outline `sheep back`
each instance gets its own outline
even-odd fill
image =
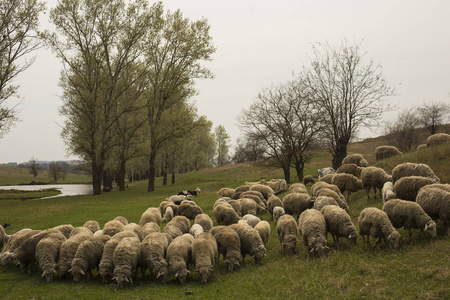
[[[295,248],[298,240],[297,237],[297,223],[294,218],[290,215],[284,215],[279,218],[277,225],[277,233],[280,245],[280,250],[285,250],[286,248],[290,250],[295,254],[296,252]]]
[[[398,198],[404,200],[415,201],[418,193],[421,188],[428,185],[435,183],[433,179],[427,177],[415,176],[406,176],[408,177],[403,177],[396,181],[394,185],[394,191]]]
[[[207,283],[208,278],[212,275],[213,270],[213,266],[215,262],[215,255],[217,251],[217,243],[213,235],[209,233],[204,232],[195,236],[194,240],[192,243],[192,259],[196,269],[201,278],[201,283]]]
[[[313,207],[313,203],[310,196],[308,194],[298,193],[288,193],[282,200],[282,204],[285,211],[285,213],[292,215],[297,214],[295,215],[299,215],[305,210]]]

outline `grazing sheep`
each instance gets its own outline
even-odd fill
[[[427,138],[427,145],[428,147],[435,146],[447,143],[450,143],[450,135],[445,133],[437,133],[432,135]]]
[[[6,233],[4,227],[0,225],[0,249],[3,249],[3,246],[8,243],[7,242],[8,238]]]
[[[315,183],[311,188],[311,193],[313,197],[317,197],[317,194],[321,189],[326,188],[330,189],[337,193],[342,200],[346,200],[337,186],[332,184],[327,184],[329,183],[318,181],[320,182]]]
[[[305,186],[309,184],[311,184],[311,185],[315,183],[315,181],[312,175],[307,175],[303,177],[303,182]]]
[[[167,250],[166,259],[169,265],[173,272],[175,272],[175,277],[179,280],[181,284],[184,284],[187,276],[189,273],[189,262],[191,261],[192,251],[192,244],[195,238],[190,234],[182,234],[184,235],[175,238],[169,245]]]
[[[241,198],[241,215],[251,214],[256,216],[257,214],[257,206],[256,202],[252,199],[247,198],[243,198],[242,200]]]
[[[344,197],[341,194],[341,196],[333,190],[332,190],[328,188],[322,188],[316,192],[316,197],[319,197],[324,196],[333,198],[333,199],[337,202],[338,206],[345,210],[347,212],[349,211],[349,207],[345,201]]]
[[[276,192],[280,190],[280,182],[278,181],[268,181],[270,182],[265,182],[264,186],[265,185],[266,185],[271,188],[274,192]]]
[[[133,276],[135,276],[136,270],[141,260],[141,243],[138,237],[124,237],[118,244],[114,251],[113,257],[114,267],[114,277],[117,283],[117,287],[120,288],[122,287],[124,282],[129,282],[132,287],[133,285]]]
[[[174,203],[170,201],[162,201],[159,206],[160,211],[161,213],[161,217],[164,217],[166,211],[168,207],[171,207],[173,211],[173,214],[174,216],[177,215],[177,210],[178,206]]]
[[[220,198],[221,197],[232,197],[235,192],[235,190],[231,188],[222,188],[217,192]]]
[[[83,227],[89,228],[92,232],[93,233],[94,233],[99,230],[100,230],[100,226],[98,222],[94,220],[88,220],[90,221],[86,221],[83,225]]]
[[[144,233],[144,237],[153,232],[161,232],[160,225],[159,225],[153,222],[149,222],[151,223],[147,223],[143,226],[142,227]]]
[[[261,223],[261,219],[252,214],[245,214],[242,219],[248,222],[249,225],[254,228],[260,221]]]
[[[313,201],[309,195],[308,194],[298,193],[288,193],[282,200],[282,205],[285,211],[285,213],[292,215],[299,215],[305,210],[313,207]]]
[[[140,225],[143,226],[147,223],[152,222],[156,223],[156,224],[160,225],[162,220],[160,208],[150,207],[143,213],[140,219]]]
[[[354,154],[352,155],[348,155],[343,159],[342,164],[349,164],[353,163],[361,167],[366,167],[369,165],[366,159],[360,154]]]
[[[47,236],[39,241],[36,247],[35,258],[39,266],[42,271],[42,277],[46,278],[47,282],[53,281],[53,277],[56,273],[57,267],[57,262],[60,249],[62,244],[66,239],[62,232],[57,231],[47,235]]]
[[[416,201],[431,218],[435,220],[439,219],[443,224],[446,231],[447,237],[450,237],[450,187],[447,191],[444,186],[440,186],[431,185],[421,188],[417,196]]]
[[[445,184],[433,183],[435,184],[428,185],[425,187],[424,188],[424,189],[433,188],[438,188],[448,192],[450,192],[450,184]]]
[[[417,146],[416,150],[421,150],[427,148],[427,144],[421,144]]]
[[[293,183],[289,188],[289,193],[299,192],[302,193],[308,193],[306,186],[302,183]]]
[[[119,232],[123,229],[125,225],[121,222],[116,220],[114,220],[106,222],[103,228],[103,234],[106,235],[113,236]]]
[[[263,221],[258,222],[254,227],[255,230],[257,230],[261,237],[263,243],[266,248],[267,243],[269,239],[271,230],[270,225],[268,222],[263,220]]]
[[[298,240],[297,237],[297,223],[294,218],[290,215],[282,215],[278,221],[277,226],[277,233],[280,245],[280,252],[286,249],[292,250],[295,255],[296,253],[295,248]]]
[[[42,232],[39,230],[23,229],[11,235],[7,243],[0,256],[0,263],[4,271],[8,270],[9,265],[13,263],[14,259],[13,253],[27,240],[36,234]]]
[[[388,175],[383,169],[376,167],[371,166],[364,168],[361,173],[361,179],[364,189],[366,193],[366,198],[368,202],[370,199],[370,189],[374,189],[375,199],[377,199],[377,188],[379,191],[380,199],[381,197],[382,189],[384,184],[387,182],[392,182],[392,176]]]
[[[183,235],[183,233],[180,229],[180,228],[169,222],[164,228],[162,232],[166,235],[169,241],[169,245],[170,244],[172,240],[179,236]]]
[[[183,216],[175,216],[166,226],[166,227],[170,224],[171,224],[179,228],[183,234],[188,233],[189,233],[190,225],[189,219]]]
[[[93,235],[93,232],[89,228],[82,226],[84,227],[75,227],[71,232],[68,238],[75,236],[73,235],[82,234]]]
[[[256,263],[260,264],[265,255],[266,249],[258,232],[258,231],[248,225],[238,224],[233,224],[229,226],[229,227],[236,231],[239,236],[241,245],[242,264],[244,264],[246,254],[248,254],[254,259]]]
[[[170,221],[174,216],[174,213],[172,207],[170,207],[170,206],[166,208],[163,219],[162,218],[162,222],[166,223]]]
[[[56,226],[50,229],[55,230],[56,230],[60,232],[64,235],[65,238],[69,238],[69,237],[71,233],[74,228],[72,225],[69,224],[63,225]]]
[[[240,240],[239,236],[236,231],[226,226],[215,226],[211,231],[216,240],[218,249],[218,256],[217,263],[219,263],[221,253],[227,265],[227,272],[233,272],[235,266],[240,266],[239,261],[241,254],[241,247]]]
[[[267,206],[269,214],[272,216],[273,216],[273,211],[274,207],[278,206],[282,206],[282,202],[281,202],[280,198],[275,195],[271,195],[268,200]]]
[[[142,241],[146,235],[142,227],[142,226],[139,225],[135,223],[130,223],[126,225],[125,225],[121,232],[126,231],[130,231],[136,234],[140,241]]]
[[[403,154],[402,152],[398,150],[399,149],[393,146],[384,145],[376,148],[375,151],[376,161],[383,159],[389,158],[394,156]]]
[[[339,167],[336,171],[336,173],[344,173],[353,175],[358,178],[360,178],[361,174],[361,172],[364,168],[357,165],[353,163],[349,164],[344,164]]]
[[[318,169],[318,179],[320,180],[323,176],[331,174],[335,174],[336,172],[336,170],[330,167],[325,167],[327,168]]]
[[[218,205],[213,208],[213,213],[217,223],[220,225],[226,225],[226,226],[237,223],[241,218],[239,216],[230,204],[226,203],[226,205],[222,204],[223,205]]]
[[[325,196],[320,196],[316,198],[314,202],[314,209],[315,209],[320,211],[323,207],[330,205],[339,206],[335,199],[331,197]]]
[[[194,220],[196,216],[203,213],[202,209],[198,206],[196,205],[194,206],[190,204],[184,203],[183,203],[178,206],[178,215],[187,217],[189,219]]]
[[[240,198],[247,198],[252,199],[259,205],[263,207],[267,206],[266,205],[266,200],[261,192],[257,191],[255,191],[249,190],[251,191],[243,192],[240,196]]]
[[[250,186],[248,185],[242,185],[240,186],[235,189],[235,193],[242,193],[249,190],[250,188]]]
[[[113,255],[116,248],[119,243],[123,238],[128,237],[137,237],[136,233],[131,231],[121,231],[108,240],[105,244],[103,249],[102,256],[99,263],[98,268],[98,273],[102,278],[103,283],[108,283],[114,276],[114,266]]]
[[[187,200],[191,200],[194,198],[190,195],[186,196],[182,195],[173,195],[168,198],[166,198],[166,201],[171,202],[177,205],[181,204],[182,201]]]
[[[388,181],[384,183],[382,190],[381,189],[383,203],[384,203],[392,199],[396,199],[397,197],[395,193],[394,192],[394,186],[392,182]]]
[[[351,193],[359,190],[363,188],[362,181],[356,177],[350,174],[343,173],[339,173],[334,176],[332,180],[332,185],[336,185],[343,194],[346,193],[347,195],[347,202],[351,201]]]
[[[204,232],[204,231],[203,227],[199,224],[193,224],[193,225],[190,229],[189,233],[195,237],[197,235]]]
[[[265,200],[266,200],[271,196],[269,195],[275,194],[275,193],[271,187],[261,184],[257,184],[250,187],[249,191],[258,191],[263,195]]]
[[[196,202],[191,200],[183,200],[180,204],[180,205],[183,204],[190,204],[192,206],[197,206]]]
[[[202,283],[207,283],[208,278],[212,275],[213,267],[215,263],[215,259],[217,251],[217,243],[213,235],[209,233],[204,232],[196,235],[192,244],[192,260],[199,275]]]
[[[71,268],[69,271],[72,274],[74,282],[79,282],[82,274],[86,276],[88,283],[91,276],[91,270],[98,267],[99,264],[102,257],[104,245],[111,237],[108,235],[103,235],[101,236],[93,236],[88,239],[84,241],[79,245],[75,255],[72,261]]]
[[[436,237],[437,235],[435,222],[430,218],[418,203],[414,202],[397,199],[394,199],[389,201],[384,204],[382,210],[386,212],[392,224],[395,228],[399,228],[404,227],[409,233],[409,239],[411,242],[412,229],[419,229],[421,232],[420,237],[423,231],[428,232],[432,237]]]
[[[362,210],[358,218],[359,233],[362,237],[364,246],[366,246],[366,241],[365,236],[367,236],[367,246],[370,246],[370,236],[376,238],[376,242],[374,248],[379,242],[382,238],[384,241],[389,240],[390,244],[395,248],[399,248],[400,244],[401,236],[395,229],[390,220],[386,212],[374,207],[369,207]]]
[[[150,273],[154,279],[160,279],[162,283],[165,283],[167,278],[168,272],[168,264],[165,258],[169,244],[169,241],[166,234],[162,233],[155,232],[150,234],[142,241],[141,252],[141,259],[142,263],[141,267],[141,271],[144,275],[146,269],[150,269]]]
[[[333,178],[335,174],[328,174],[324,176],[319,179],[319,182],[325,182],[329,184],[331,184],[332,178]]]
[[[61,279],[66,276],[71,268],[71,265],[76,253],[78,248],[81,243],[93,237],[93,233],[91,231],[89,234],[83,233],[78,234],[71,237],[63,242],[60,249],[59,256],[57,265]]]
[[[327,251],[329,249],[326,245],[327,240],[326,239],[326,222],[324,217],[320,211],[313,209],[306,209],[300,216],[298,222],[298,231],[300,235],[303,239],[303,244],[308,247],[307,260],[309,259],[309,254],[312,253],[320,257],[324,255]]]
[[[275,224],[277,224],[278,221],[281,216],[285,214],[285,212],[284,208],[280,206],[276,206],[275,208],[274,206],[273,213],[273,219]]]
[[[415,176],[410,176],[406,177],[403,177],[396,181],[394,185],[394,191],[398,198],[404,200],[415,201],[419,190],[423,187],[435,183],[433,179],[427,177]]]
[[[392,173],[392,177],[394,185],[396,181],[403,177],[412,176],[418,176],[427,177],[431,178],[435,180],[435,182],[440,183],[440,179],[436,176],[432,170],[428,165],[420,163],[402,163],[404,164],[400,164],[393,168]]]
[[[351,218],[346,211],[339,207],[329,205],[322,208],[321,211],[325,219],[327,228],[327,232],[330,232],[333,238],[335,245],[339,246],[339,239],[342,237],[347,238],[355,246],[358,235],[355,227],[351,220]]]
[[[128,224],[128,220],[124,217],[122,216],[118,216],[113,219],[114,220],[121,222],[123,225],[127,225]]]
[[[232,206],[232,207],[240,217],[241,215],[241,207],[240,200],[237,200],[232,199],[225,201]]]
[[[210,231],[213,226],[213,222],[209,215],[202,213],[204,214],[200,214],[195,217],[194,224],[198,224],[201,225],[205,233],[206,232],[210,232]]]

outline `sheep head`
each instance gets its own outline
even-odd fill
[[[428,232],[432,237],[436,237],[437,236],[436,223],[433,221],[431,220],[425,225],[424,232]]]
[[[186,278],[189,273],[189,271],[185,268],[181,270],[176,273],[175,276],[180,282],[182,284],[184,284],[186,280]]]
[[[47,281],[47,282],[51,282],[53,281],[53,277],[56,273],[56,269],[54,268],[50,268],[49,270],[45,270],[42,274],[42,277],[45,277]]]
[[[201,278],[201,282],[203,283],[207,283],[207,279],[212,275],[213,270],[212,266],[202,266],[197,270]]]
[[[296,252],[295,248],[298,240],[296,236],[292,234],[288,234],[290,235],[286,235],[283,242],[283,247],[293,251],[294,255]]]
[[[235,266],[241,267],[240,266],[238,259],[234,258],[227,258],[226,261],[227,267],[227,271],[229,272],[233,272]]]
[[[74,283],[75,282],[79,282],[81,278],[81,275],[85,275],[85,272],[78,266],[72,266],[72,268],[67,272],[70,272],[72,275]]]
[[[389,241],[394,248],[397,249],[400,247],[401,235],[396,231],[395,231],[391,233],[388,238]]]

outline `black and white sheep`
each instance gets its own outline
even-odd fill
[[[217,243],[213,235],[209,233],[204,232],[196,235],[192,244],[192,260],[199,275],[202,283],[207,283],[208,278],[212,275],[214,265],[217,251]]]
[[[396,181],[394,185],[394,192],[398,198],[404,200],[415,201],[418,193],[421,188],[427,185],[431,185],[431,184],[435,183],[434,179],[428,177],[414,176],[406,176],[408,177],[403,177]]]
[[[286,249],[291,250],[295,255],[296,251],[295,248],[298,241],[297,236],[298,229],[297,228],[297,223],[294,218],[290,215],[287,214],[280,217],[277,224],[277,233],[280,245],[280,252]]]
[[[376,167],[371,166],[363,169],[361,173],[361,179],[364,189],[366,193],[366,198],[368,202],[370,199],[370,190],[373,189],[374,191],[374,196],[377,200],[377,190],[379,190],[380,199],[381,197],[383,185],[387,182],[392,182],[392,176],[388,175],[383,169]]]
[[[347,202],[351,202],[351,193],[359,190],[363,188],[362,181],[353,175],[344,173],[335,174],[335,175],[332,180],[332,185],[336,185],[339,189],[342,194],[347,194]]]
[[[342,236],[347,239],[355,246],[358,235],[357,231],[352,221],[350,215],[346,211],[339,207],[330,205],[328,206],[324,206],[321,210],[326,222],[327,232],[330,232],[333,238],[335,245],[339,246],[339,240]]]
[[[395,228],[399,228],[404,227],[409,233],[409,239],[411,242],[412,229],[418,229],[422,232],[427,232],[433,237],[437,237],[436,227],[436,223],[432,220],[418,203],[404,200],[396,199],[392,199],[384,204],[382,210],[386,212],[392,224]]]
[[[313,209],[306,209],[300,216],[298,222],[298,231],[303,240],[303,244],[308,247],[307,258],[309,260],[309,254],[312,253],[320,257],[326,254],[329,248],[326,245],[327,242],[326,237],[327,230],[326,229],[326,222],[324,217],[320,211]]]
[[[434,179],[435,182],[440,183],[440,179],[436,176],[432,170],[428,165],[421,163],[402,163],[393,168],[392,173],[393,184],[394,183],[400,179],[400,178],[410,176],[415,176],[428,177],[432,179]]]
[[[376,161],[383,159],[389,158],[395,156],[403,154],[402,152],[398,150],[399,149],[394,146],[382,145],[383,146],[378,146],[375,150]]]
[[[141,243],[138,237],[126,237],[121,239],[114,251],[113,257],[114,267],[114,277],[118,288],[122,287],[124,282],[128,282],[133,287],[133,278],[140,263],[141,259]]]
[[[450,184],[444,185],[431,185],[421,188],[417,196],[416,201],[431,218],[435,220],[439,219],[443,223],[447,236],[450,237]]]
[[[369,165],[366,159],[360,154],[351,154],[353,155],[348,155],[343,159],[342,164],[349,164],[353,163],[361,167],[366,167]]]
[[[283,207],[286,214],[294,215],[299,215],[305,210],[313,207],[313,201],[309,195],[308,194],[298,193],[290,193],[283,197],[282,202]]]
[[[194,241],[194,237],[190,234],[184,234],[175,238],[169,245],[167,250],[166,259],[171,269],[175,273],[175,277],[179,280],[181,284],[185,283],[187,275],[189,274],[189,264],[191,260],[192,252],[192,242]]]
[[[396,249],[400,247],[401,236],[392,224],[386,212],[374,207],[369,207],[362,210],[358,218],[359,233],[362,237],[364,246],[370,246],[370,236],[374,237],[376,240],[374,247],[379,243],[380,239],[382,239],[386,242],[387,239],[392,246]],[[365,238],[367,235],[367,243]]]
[[[219,263],[221,253],[226,263],[228,272],[233,272],[234,268],[240,266],[239,261],[241,254],[241,247],[240,240],[239,236],[236,231],[226,226],[215,226],[211,231],[216,240],[218,248],[218,256],[217,263]]]
[[[167,278],[168,272],[168,263],[165,258],[169,244],[169,241],[166,234],[162,233],[155,232],[146,236],[142,242],[141,249],[141,272],[145,273],[146,268],[150,270],[150,274],[152,275],[154,279],[159,279],[163,283],[165,283]]]

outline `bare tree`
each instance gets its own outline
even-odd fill
[[[11,125],[18,120],[16,116],[18,112],[15,106],[11,108],[5,105],[7,100],[12,97],[18,97],[18,92],[19,86],[12,84],[15,78],[29,67],[34,62],[35,58],[26,56],[39,47],[38,36],[37,32],[39,15],[45,8],[45,4],[36,0],[2,0],[0,3],[0,138],[9,131]]]
[[[445,122],[445,118],[450,112],[450,104],[441,102],[436,103],[432,102],[431,104],[426,103],[421,106],[417,108],[420,123],[429,130],[430,134],[434,134],[437,133],[437,128]]]
[[[33,175],[35,178],[38,175],[40,167],[40,165],[37,160],[36,158],[32,157],[30,161],[29,162],[29,173]]]
[[[306,84],[312,97],[319,103],[323,110],[325,128],[323,138],[327,143],[333,158],[332,162],[333,168],[338,168],[347,154],[347,148],[350,141],[360,127],[371,127],[376,125],[382,114],[390,109],[385,97],[393,95],[393,89],[388,87],[382,73],[381,66],[376,64],[371,60],[367,62],[364,60],[365,54],[361,49],[360,44],[350,44],[344,40],[339,47],[334,47],[326,43],[313,47],[313,56],[311,60],[311,69],[306,71],[302,75],[306,80]]]
[[[387,122],[385,125],[385,131],[389,144],[396,146],[400,151],[404,152],[408,152],[416,148],[419,142],[419,136],[417,133],[417,128],[420,123],[419,119],[416,115],[414,109],[404,109],[398,116],[396,122]]]
[[[61,179],[65,179],[67,172],[65,168],[63,163],[59,161],[53,161],[48,164],[48,174],[50,179],[52,183],[57,183],[57,181]]]

